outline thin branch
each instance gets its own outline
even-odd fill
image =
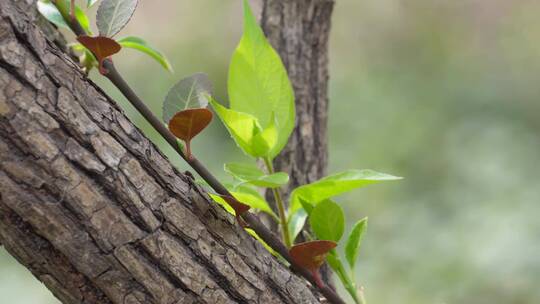
[[[194,157],[188,158],[184,153],[178,144],[176,138],[135,93],[118,72],[109,58],[104,61],[104,67],[108,71],[105,75],[152,126],[173,148],[208,184],[215,191],[220,195],[229,196],[233,196],[208,170],[205,166]],[[287,248],[276,235],[260,222],[257,217],[247,211],[241,216],[251,229],[252,229],[272,248],[277,252],[291,264],[291,270],[307,279],[313,286],[317,286],[315,277],[308,270],[297,265],[292,259]],[[71,30],[78,36],[87,34],[78,21],[74,19],[69,18],[69,13],[63,10],[57,5],[58,9],[70,26]],[[325,296],[327,300],[334,304],[346,304],[334,290],[326,285],[319,287],[320,292]]]
[[[275,202],[277,206],[280,219],[279,223],[281,224],[282,237],[284,241],[286,246],[290,248],[292,246],[292,242],[289,231],[288,226],[288,219],[285,211],[285,207],[280,193],[278,189],[272,189],[273,194]],[[269,174],[275,174],[272,162],[269,158],[263,158]]]

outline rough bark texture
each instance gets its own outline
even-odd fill
[[[328,45],[334,0],[263,0],[261,24],[271,43],[280,55],[288,71],[295,92],[296,102],[296,126],[285,149],[274,161],[274,166],[277,171],[283,171],[288,173],[291,179],[289,184],[282,192],[285,198],[288,198],[293,188],[316,181],[326,175],[328,158],[327,135],[328,100]],[[331,272],[326,265],[322,270],[322,274],[324,281],[330,284]],[[272,200],[271,194],[267,193],[268,199]],[[274,224],[273,229],[278,229]]]
[[[296,102],[296,126],[288,144],[280,156],[273,161],[276,170],[288,172],[291,178],[291,182],[283,192],[287,198],[291,190],[301,185],[315,181],[326,174],[328,154],[327,145],[328,87],[328,43],[332,10],[333,10],[334,0],[264,0],[262,13],[261,24],[271,43],[280,55],[288,71],[295,92]]]
[[[124,115],[116,105],[81,73],[76,65],[45,36],[33,21],[32,1],[0,0],[0,242],[18,261],[24,265],[64,303],[319,303],[318,295],[309,288],[304,280],[293,274],[236,225],[235,220],[222,209],[209,202],[207,195],[186,176],[179,173]]]

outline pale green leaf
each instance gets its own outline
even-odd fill
[[[266,213],[277,219],[277,215],[273,212],[268,203],[262,196],[251,193],[233,191],[229,192],[234,196],[235,199],[244,204],[249,206],[254,209],[256,209]],[[230,214],[236,215],[234,210],[220,195],[210,194],[211,198],[219,204],[223,206]]]
[[[379,183],[385,181],[398,180],[402,178],[370,170],[348,170],[323,178],[316,182],[298,187],[291,194],[291,204],[289,209],[289,213],[292,214],[301,207],[300,198],[314,205],[326,199],[342,194],[346,192],[372,184]]]
[[[364,218],[355,224],[348,238],[346,243],[345,250],[346,257],[351,269],[354,269],[355,264],[358,256],[360,247],[361,245],[362,239],[366,231],[368,219]]]
[[[92,6],[100,0],[87,0],[87,7],[91,7]]]
[[[275,157],[285,146],[294,127],[295,113],[294,94],[287,73],[279,56],[267,40],[255,19],[247,2],[244,0],[244,34],[232,57],[229,71],[228,84],[228,91],[230,99],[230,108],[235,111],[247,113],[255,117],[264,130],[274,122],[277,135],[276,143],[268,154],[270,158]]]
[[[56,6],[49,0],[39,0],[37,3],[38,11],[48,20],[52,23],[59,27],[69,28],[69,26]],[[88,18],[84,11],[80,7],[76,6],[75,9],[75,16],[78,21],[83,28],[90,34],[90,23]],[[57,0],[63,2],[58,5],[61,5],[69,10],[71,4],[69,0]]]
[[[335,249],[333,249],[326,257],[326,259],[329,265],[334,271],[338,276],[340,280],[344,286],[352,285],[353,284],[351,279],[349,278],[348,273],[345,268],[340,258]]]
[[[256,166],[251,164],[235,163],[226,163],[223,169],[237,179],[244,183],[248,183],[259,187],[276,188],[288,183],[289,177],[285,172],[279,172],[272,174],[267,175]]]
[[[233,215],[237,215],[236,214],[233,208],[220,196],[216,194],[209,193],[209,196],[217,203],[223,207],[228,212]]]
[[[303,228],[308,215],[304,209],[299,209],[293,214],[289,216],[288,221],[288,225],[290,236],[291,241],[295,242],[294,241]]]
[[[273,142],[274,134],[271,124],[267,129],[263,130],[258,121],[253,115],[225,108],[216,101],[211,99],[210,102],[223,123],[239,147],[248,155],[255,157],[265,157],[269,156],[271,146]]]
[[[353,299],[355,303],[364,303],[364,301],[361,301],[358,292],[359,292],[353,279],[350,275],[354,273],[347,272],[340,258],[335,249],[329,253],[326,257],[327,262],[337,275],[340,280],[345,288],[349,293]]]
[[[278,141],[278,136],[279,136],[277,127],[274,119],[272,119],[270,124],[261,132],[254,135],[252,142],[252,146],[255,154],[263,156],[268,156],[271,160],[274,156],[270,153],[276,145]]]
[[[116,41],[123,47],[131,48],[142,52],[148,55],[158,62],[162,66],[169,72],[173,72],[172,66],[164,55],[160,52],[151,46],[144,40],[138,37],[129,36],[129,37],[122,38]]]
[[[163,121],[168,124],[169,122],[175,114],[181,111],[192,108],[206,108],[211,95],[212,85],[206,74],[202,73],[198,73],[183,79],[171,88],[168,93],[163,104]]]
[[[129,21],[134,13],[138,3],[138,0],[103,0],[100,4],[97,13],[97,26],[101,36],[112,37],[122,30]]]
[[[270,252],[273,255],[277,257],[280,257],[279,253],[278,253],[265,242],[254,230],[249,228],[245,228],[246,232],[252,236],[264,246],[266,250]]]
[[[231,193],[238,201],[247,205],[254,209],[256,209],[264,212],[267,213],[275,218],[278,218],[274,212],[273,212],[268,203],[262,196],[258,195],[254,195],[253,193],[239,192],[233,191],[235,192],[231,192]]]
[[[338,243],[344,233],[345,223],[345,217],[341,206],[332,201],[327,199],[317,205],[312,211],[309,217],[309,222],[312,230],[319,240],[330,240]]]

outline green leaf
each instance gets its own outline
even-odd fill
[[[291,204],[289,210],[289,214],[293,213],[301,207],[300,198],[304,199],[305,201],[314,205],[326,199],[339,195],[357,188],[360,188],[372,184],[379,183],[385,181],[398,180],[402,178],[370,170],[348,170],[323,178],[316,182],[298,187],[291,194]]]
[[[100,0],[87,0],[87,7],[91,7],[92,6]]]
[[[259,210],[266,213],[270,215],[276,219],[278,219],[277,215],[273,212],[268,203],[262,196],[252,193],[234,191],[229,192],[240,202],[251,207],[251,208]],[[233,209],[226,202],[220,195],[210,194],[211,198],[224,207],[230,214],[236,215]]]
[[[300,199],[300,200],[302,207],[306,212],[309,215],[307,216],[311,215],[312,210],[313,212],[314,207],[313,205],[307,202],[301,198]]]
[[[169,122],[176,113],[189,109],[196,108],[206,108],[211,95],[212,85],[206,74],[202,73],[196,73],[180,81],[170,89],[163,104],[163,121],[168,124]]]
[[[38,11],[48,20],[52,23],[60,27],[69,28],[68,24],[66,22],[63,17],[54,4],[47,0],[39,0],[37,3]]]
[[[303,228],[308,215],[304,209],[299,209],[298,211],[288,217],[288,225],[290,236],[291,241],[294,242],[294,241]]]
[[[363,237],[366,231],[368,219],[364,218],[356,223],[353,228],[347,240],[345,248],[346,257],[351,269],[354,269],[355,264],[358,256],[361,243]]]
[[[327,262],[337,275],[345,288],[349,293],[353,299],[356,304],[365,303],[361,301],[358,293],[358,290],[354,281],[350,276],[349,272],[347,272],[341,260],[336,251],[337,250],[332,250],[326,257]]]
[[[100,36],[112,37],[122,30],[129,21],[134,13],[138,3],[138,0],[103,0],[100,4],[97,13],[97,26],[99,30]]]
[[[285,146],[294,127],[295,113],[294,94],[287,73],[279,56],[267,40],[255,19],[247,1],[244,1],[244,34],[232,57],[229,71],[228,84],[228,91],[230,99],[230,108],[235,111],[249,114],[256,118],[264,130],[275,121],[277,137],[276,143],[269,153],[269,158],[274,158]]]
[[[246,232],[252,236],[264,246],[266,250],[270,252],[273,255],[277,257],[281,257],[279,253],[277,252],[266,243],[253,229],[249,228],[245,228]]]
[[[122,38],[116,41],[122,46],[127,48],[131,48],[142,52],[148,55],[154,59],[162,66],[168,71],[172,73],[173,71],[172,66],[164,55],[160,52],[154,48],[150,46],[147,42],[142,39],[137,37],[130,36],[128,37]]]
[[[236,214],[233,208],[220,196],[216,194],[209,193],[209,196],[217,203],[223,207],[226,211],[235,216],[236,216]]]
[[[52,23],[59,27],[69,28],[69,26],[56,6],[49,0],[39,0],[37,3],[38,11],[48,20]],[[90,34],[90,23],[88,18],[84,11],[80,7],[76,6],[75,9],[75,16],[78,21],[85,30]],[[69,10],[71,3],[67,0],[57,0],[62,1],[61,5]]]
[[[306,220],[308,216],[311,216],[314,206],[300,198],[300,203],[301,201],[302,208],[298,210],[289,216],[289,220],[288,224],[289,224],[290,239],[293,241],[302,230],[304,226]]]
[[[258,121],[253,115],[225,108],[213,99],[211,99],[210,102],[223,123],[239,147],[248,155],[255,157],[265,157],[269,155],[272,143],[275,142],[275,132],[272,131],[273,128],[271,124],[267,129],[263,130]]]
[[[335,249],[328,254],[326,258],[329,265],[334,271],[338,276],[343,285],[346,286],[352,284],[352,281],[347,274],[347,272],[344,266]]]
[[[270,154],[272,150],[276,145],[278,140],[278,136],[279,136],[276,124],[274,118],[271,123],[262,131],[254,135],[252,142],[252,147],[256,155],[267,156],[270,158],[274,157]],[[274,117],[274,115],[271,116]]]
[[[337,204],[331,200],[327,199],[317,205],[312,211],[309,217],[309,221],[312,229],[319,240],[329,240],[339,242],[344,232],[345,224],[345,217],[342,208]]]
[[[289,177],[286,173],[282,172],[278,172],[273,174],[267,175],[256,166],[257,165],[238,163],[227,163],[224,167],[225,171],[244,183],[246,183],[261,187],[272,188],[276,188],[288,183]]]

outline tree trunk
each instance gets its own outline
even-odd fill
[[[263,6],[261,24],[271,43],[280,55],[288,71],[295,92],[296,102],[296,125],[288,144],[283,151],[274,161],[274,166],[277,171],[287,172],[291,179],[287,187],[282,192],[284,197],[288,198],[292,190],[299,186],[313,182],[326,175],[328,158],[327,135],[328,100],[328,44],[334,0],[263,0]],[[328,267],[323,267],[323,280],[330,284],[330,273]],[[268,199],[272,200],[271,194],[267,193]]]
[[[280,55],[288,71],[295,92],[296,102],[296,125],[288,144],[281,154],[274,161],[275,170],[288,172],[292,180],[284,191],[286,198],[290,194],[291,190],[301,185],[315,181],[326,174],[328,154],[327,141],[328,87],[328,43],[332,10],[333,10],[334,0],[298,0],[294,1],[280,0],[264,0],[262,13],[261,24],[271,43]]]
[[[319,295],[310,289],[305,281],[293,274],[239,227],[231,216],[210,201],[205,193],[188,177],[178,172],[157,149],[125,116],[115,103],[81,73],[75,63],[45,36],[33,20],[34,9],[29,9],[29,1],[15,0],[0,0],[0,243],[41,281],[64,303],[319,303]]]

